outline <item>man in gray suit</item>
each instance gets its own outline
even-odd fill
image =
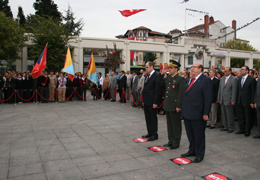
[[[132,88],[133,102],[132,106],[135,107],[137,107],[138,104],[136,104],[138,101],[138,91],[137,87],[139,78],[137,75],[137,73],[138,72],[134,71],[132,81],[132,86],[131,86]]]
[[[229,133],[233,132],[234,130],[234,125],[235,115],[234,110],[236,102],[237,90],[237,79],[233,76],[231,75],[232,69],[228,67],[227,67],[224,72],[225,76],[222,77],[220,81],[218,95],[218,102],[220,103],[221,107],[222,121],[224,128],[219,130],[222,131],[226,131]]]
[[[115,76],[115,72],[113,71],[112,70],[111,75],[109,86],[110,94],[111,98],[111,102],[115,102],[116,100],[116,91],[117,81],[117,77]]]
[[[258,134],[252,137],[255,138],[260,138],[260,80],[258,77],[257,83],[255,97],[255,103],[254,105],[257,111],[257,128]]]
[[[127,100],[130,99],[131,90],[132,76],[130,73],[130,71],[128,70],[126,75],[127,79],[126,94]]]

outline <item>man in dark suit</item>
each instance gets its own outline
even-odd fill
[[[122,103],[126,103],[125,94],[123,93],[126,89],[126,83],[127,79],[125,75],[124,76],[125,72],[123,71],[122,70],[119,74],[120,77],[118,83],[119,94],[121,99],[120,102]]]
[[[207,122],[207,127],[209,127],[211,129],[215,128],[215,127],[217,120],[217,111],[218,107],[217,100],[219,85],[220,80],[216,77],[216,73],[215,70],[211,69],[210,71],[209,69],[209,76],[211,79],[213,91],[213,97],[212,101],[210,114],[209,119]]]
[[[206,121],[208,120],[212,102],[213,94],[211,79],[203,74],[203,66],[197,62],[193,64],[191,71],[191,75],[192,79],[191,83],[187,86],[183,100],[182,111],[182,116],[184,119],[185,127],[187,135],[189,142],[189,150],[186,154],[181,154],[182,157],[197,156],[193,162],[197,163],[201,162],[204,158],[205,152],[205,135]]]
[[[244,134],[247,138],[251,133],[251,120],[250,116],[251,108],[254,108],[255,86],[256,87],[255,79],[251,76],[248,74],[249,70],[248,66],[243,66],[241,69],[242,75],[243,76],[238,79],[237,90],[237,115],[239,127],[239,131],[235,133],[238,134]]]
[[[159,102],[158,95],[158,90],[159,86],[157,80],[159,75],[156,71],[155,73],[153,62],[149,61],[150,62],[147,62],[145,66],[147,74],[144,85],[143,92],[142,91],[143,98],[143,102],[145,117],[148,134],[141,137],[146,138],[148,138],[148,141],[153,141],[158,139],[158,123],[157,114],[158,100]]]
[[[163,146],[168,147],[172,150],[178,148],[180,144],[181,138],[182,129],[181,120],[181,110],[183,98],[185,92],[186,84],[185,79],[178,74],[179,67],[181,66],[179,63],[173,60],[170,60],[169,67],[169,75],[165,74],[168,70],[167,68],[163,69],[162,73],[159,77],[159,81],[161,84],[165,84],[166,88],[165,93],[165,100],[163,106],[163,108],[166,112],[167,125],[168,137],[168,143]]]
[[[255,97],[255,103],[254,105],[257,111],[257,132],[258,134],[252,137],[255,138],[260,138],[260,80],[258,77],[257,83]]]

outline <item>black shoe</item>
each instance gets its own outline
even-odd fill
[[[234,134],[245,134],[245,132],[243,131],[239,131]]]
[[[196,157],[193,162],[194,163],[198,163],[202,161],[203,159],[204,158]]]
[[[215,127],[216,126],[212,126],[208,129],[214,129]]]
[[[158,139],[158,136],[151,136],[150,139],[149,137],[147,141],[153,141]]]
[[[255,135],[257,136],[253,136],[253,138],[260,138],[260,135]]]
[[[244,136],[246,137],[250,136],[251,132],[246,132]]]
[[[179,148],[179,146],[172,146],[171,145],[170,150],[173,150]]]
[[[168,144],[164,144],[163,147],[171,147],[173,145],[166,143]]]
[[[150,138],[152,136],[148,134],[147,135],[143,135],[142,138]]]
[[[196,155],[188,152],[184,154],[181,154],[181,157],[187,157],[194,156]]]

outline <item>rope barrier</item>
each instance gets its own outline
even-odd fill
[[[19,98],[24,101],[27,102],[31,100],[34,96],[35,94],[35,90],[32,96],[32,97],[27,100],[22,98],[19,94],[20,93],[16,92]]]
[[[106,98],[107,94],[108,96],[109,91],[109,89],[105,96],[101,97],[97,95],[96,91],[94,89],[94,92],[98,98],[103,99],[101,98]]]
[[[38,95],[44,100],[47,101],[51,100],[54,96],[56,92],[57,91],[55,91],[52,97],[48,99],[43,98],[39,92],[38,91]]]
[[[91,94],[93,90],[92,90],[88,96],[87,97],[83,97],[79,94],[77,90],[76,91],[77,95],[82,99],[87,99]]]
[[[7,99],[5,100],[0,100],[1,102],[5,102],[11,99],[15,92],[13,91],[12,95]]]
[[[57,91],[58,95],[63,99],[67,100],[67,99],[71,98],[71,97],[74,93],[74,91],[72,91],[72,94],[68,97],[66,98],[62,96],[59,92],[60,91]]]

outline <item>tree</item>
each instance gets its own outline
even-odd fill
[[[238,40],[236,40],[232,39],[234,40],[230,40],[222,46],[224,47],[222,48],[233,49],[247,51],[252,51],[256,52],[258,50],[256,49],[247,42]],[[232,58],[231,61],[231,67],[240,68],[245,65],[245,59]]]
[[[66,30],[65,25],[62,24],[56,21],[52,18],[51,17],[45,18],[44,18],[37,15],[35,16],[31,16],[36,23],[38,25],[30,27],[33,34],[32,36],[32,40],[36,45],[32,47],[31,52],[32,56],[35,61],[38,59],[46,44],[47,42],[48,44],[47,57],[47,65],[48,69],[59,70],[61,70],[63,67],[66,54],[67,45],[69,40],[69,34],[67,34]]]
[[[107,51],[105,60],[104,61],[104,66],[106,69],[116,71],[116,70],[119,66],[120,64],[124,64],[125,62],[120,58],[119,53],[117,50],[116,45],[114,42],[114,49],[112,53],[109,50],[107,46],[106,47],[106,51]]]
[[[23,35],[24,31],[22,28],[18,27],[18,23],[15,21],[10,17],[6,17],[5,13],[1,12],[0,13],[0,25],[1,23],[0,30],[0,43],[1,41],[0,50],[0,60],[6,60],[8,64],[8,67],[11,67],[12,63],[16,60],[20,58],[18,54],[18,53],[24,45],[24,43],[23,43],[25,39]]]
[[[19,5],[18,10],[17,18],[19,22],[18,22],[21,27],[24,27],[26,23],[26,18],[25,18],[23,10],[21,6],[20,7]]]
[[[82,17],[79,21],[75,22],[75,19],[74,14],[70,6],[68,6],[68,10],[66,11],[64,12],[66,12],[66,16],[62,18],[64,19],[67,31],[67,33],[71,34],[73,36],[79,36],[82,30],[84,25]]]
[[[146,52],[144,56],[144,60],[146,64],[148,61],[152,61],[152,62],[156,60],[157,58],[157,57],[156,53]]]
[[[4,13],[5,13],[6,17],[9,17],[13,18],[13,14],[12,14],[10,6],[7,4],[9,4],[9,0],[0,0],[0,11]]]
[[[55,4],[53,0],[36,0],[36,1],[33,5],[34,9],[36,10],[35,15],[40,15],[38,16],[44,17],[49,16],[53,18],[53,20],[57,20],[57,21],[61,22],[62,15],[61,14],[58,10],[58,6]]]

